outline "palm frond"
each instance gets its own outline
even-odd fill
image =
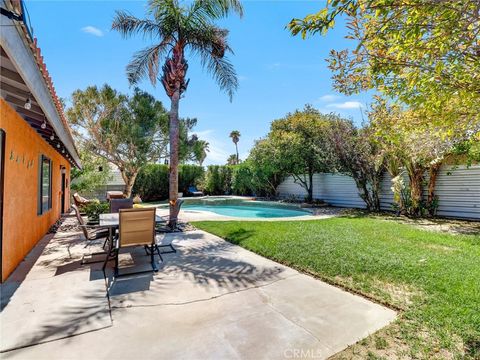
[[[125,38],[138,34],[142,34],[144,36],[155,36],[162,37],[163,33],[161,26],[155,22],[151,21],[147,19],[139,19],[129,13],[125,11],[116,11],[114,19],[112,23],[112,30],[117,30]]]
[[[213,56],[204,54],[206,55],[202,59],[202,64],[206,69],[213,77],[217,83],[221,90],[226,92],[232,102],[233,95],[238,88],[238,80],[236,72],[232,63],[225,57],[220,58]]]
[[[233,53],[227,41],[228,30],[219,28],[215,26],[211,25],[201,31],[190,34],[189,46],[192,51],[200,56],[202,65],[213,77],[221,89],[227,93],[231,100],[234,92],[238,89],[238,80],[237,75],[233,66],[225,55],[228,52]]]
[[[159,70],[159,62],[161,57],[165,55],[169,47],[169,43],[168,39],[164,39],[161,43],[141,50],[135,53],[131,61],[127,66],[126,70],[128,81],[129,79],[130,84],[136,84],[140,80],[148,76],[153,86],[154,84],[155,86]]]
[[[239,0],[195,0],[190,9],[191,16],[201,16],[207,19],[213,20],[223,18],[227,16],[232,12],[238,14],[241,18],[243,15],[243,6]]]

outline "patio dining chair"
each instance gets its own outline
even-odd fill
[[[76,192],[73,195],[73,199],[75,204],[79,210],[83,210],[85,206],[91,203],[92,203],[93,200],[90,200],[85,198],[81,196]]]
[[[129,209],[133,208],[133,199],[131,198],[124,198],[120,199],[111,199],[110,202],[110,213],[118,213],[120,209]]]
[[[104,262],[103,269],[104,271],[109,260],[113,257],[115,258],[115,276],[118,276],[119,268],[118,260],[120,249],[138,246],[142,246],[146,249],[148,249],[148,253],[151,257],[151,263],[153,271],[158,271],[154,258],[155,252],[159,255],[161,261],[163,261],[159,248],[155,240],[155,208],[143,208],[139,209],[119,209],[119,226],[118,235],[115,240],[113,248],[109,250]],[[131,275],[132,273],[127,274]]]
[[[72,205],[80,227],[83,233],[86,240],[88,241],[92,241],[101,239],[105,239],[103,245],[104,249],[110,235],[109,230],[98,226],[92,225],[87,225],[84,220],[80,213],[80,211],[76,205]],[[104,255],[104,251],[91,254],[92,256],[97,255]],[[81,263],[84,263],[83,259]]]

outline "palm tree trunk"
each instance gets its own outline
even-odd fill
[[[239,144],[235,143],[236,149],[236,163],[238,166],[239,162],[239,156],[238,149],[238,145]]]
[[[180,91],[176,90],[171,98],[171,107],[169,115],[170,131],[169,130],[170,150],[169,181],[169,227],[173,229],[177,226],[178,208],[175,206],[178,198],[178,174],[179,152],[179,109]]]

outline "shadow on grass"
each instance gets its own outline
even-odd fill
[[[245,230],[247,229],[240,228],[240,229],[233,231],[229,232],[225,235],[225,239],[232,243],[236,244],[240,244],[255,234],[255,230]]]

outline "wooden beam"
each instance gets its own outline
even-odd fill
[[[9,95],[7,95],[6,100],[8,102],[10,102],[21,107],[24,107],[25,103],[25,100],[21,100],[13,96]],[[44,116],[42,109],[38,106],[33,104],[32,97],[31,100],[31,108],[30,110],[24,109],[33,113],[35,113],[41,116]]]
[[[0,47],[0,53],[2,57],[4,57],[8,59],[8,56],[3,48],[4,47]]]
[[[22,106],[18,106],[18,104],[15,108],[18,113],[25,115],[31,118],[41,122],[46,122],[46,118],[42,115],[44,114],[39,114],[35,112],[26,109]]]
[[[16,72],[15,72],[3,67],[0,67],[0,74],[1,76],[11,80],[19,83],[25,85],[25,83],[20,75]]]
[[[28,92],[11,85],[4,82],[0,82],[0,89],[5,91],[10,94],[26,100],[30,96],[31,100],[36,102],[32,95]]]

